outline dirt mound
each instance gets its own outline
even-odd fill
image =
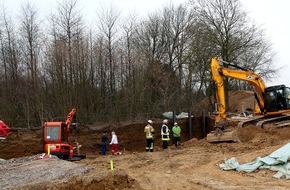
[[[68,180],[63,180],[56,182],[52,185],[46,185],[46,189],[53,189],[57,190],[61,189],[66,190],[66,189],[77,190],[84,189],[93,190],[114,189],[128,189],[130,188],[141,189],[139,183],[129,176],[128,175],[125,170],[117,170],[113,172],[107,172],[103,173],[103,172],[100,173],[96,171],[80,176],[75,176],[73,177]]]
[[[229,108],[228,112],[239,113],[241,113],[246,110],[245,109],[249,108],[253,110],[254,110],[256,102],[254,95],[255,94],[251,91],[229,91]],[[197,107],[201,109],[209,108],[210,106],[209,100],[210,99],[206,98],[205,99],[201,101],[199,105]],[[213,103],[214,101],[213,96],[212,95],[211,100]]]
[[[256,148],[262,145],[263,147],[266,146],[275,146],[279,144],[284,141],[286,141],[290,139],[290,129],[289,127],[283,128],[275,128],[275,127],[267,129],[263,129],[259,127],[255,126],[254,126],[243,128],[238,130],[240,140],[244,143],[248,143],[252,144]]]
[[[253,110],[254,110],[256,102],[254,95],[255,94],[251,91],[230,91],[229,94],[229,100],[230,104],[229,106],[230,112],[236,112],[240,113],[244,111],[245,111],[245,109],[249,108]]]
[[[0,140],[0,158],[7,159],[15,158],[34,155],[42,153],[43,146],[42,141],[42,131],[40,130],[36,131],[26,130],[15,130],[9,134],[5,140]]]
[[[57,157],[52,156],[52,158],[40,159],[40,155],[34,155],[36,156],[22,157],[17,159],[3,160],[0,161],[0,172],[1,170],[0,179],[1,189],[59,189],[97,189],[114,189],[118,188],[122,189],[131,187],[133,186],[138,187],[138,183],[134,179],[130,178],[124,170],[117,170],[113,172],[98,173],[94,168],[86,165],[73,163],[58,159]]]

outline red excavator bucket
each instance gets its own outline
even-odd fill
[[[0,120],[0,137],[5,138],[8,134],[10,131],[10,129],[4,122]]]

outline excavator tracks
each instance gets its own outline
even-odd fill
[[[269,118],[261,116],[261,117],[256,118],[240,122],[238,125],[238,127],[254,126],[258,126],[259,127],[264,128],[265,124],[269,124],[270,123],[274,125],[272,126],[277,126],[279,122],[280,124],[280,126],[287,126],[285,125],[290,124],[290,115],[280,115],[282,116],[273,117]]]
[[[244,127],[255,126],[263,128],[274,127],[281,127],[290,126],[290,115],[279,115],[281,116],[271,117],[272,118],[262,116],[258,116],[252,119],[250,119],[239,122],[238,127]],[[207,134],[207,141],[211,143],[222,142],[240,142],[240,140],[236,131],[222,131],[218,129],[216,130],[211,132]]]

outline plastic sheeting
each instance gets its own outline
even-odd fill
[[[173,112],[171,111],[167,112],[166,112],[162,114],[165,118],[169,119],[173,119]],[[176,117],[177,119],[186,118],[188,117],[188,113],[184,112],[182,112],[178,115],[176,115]]]
[[[286,179],[290,179],[290,163],[288,162],[290,155],[290,143],[289,143],[278,149],[269,155],[265,157],[257,157],[255,161],[248,163],[240,165],[235,157],[229,159],[225,159],[225,162],[219,165],[219,167],[223,170],[234,170],[247,172],[249,173],[254,171],[258,169],[268,169],[273,171],[277,171],[277,172],[273,177],[278,179],[284,176],[285,176]]]

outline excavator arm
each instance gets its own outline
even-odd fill
[[[66,135],[66,139],[68,139],[68,136],[70,132],[70,129],[71,125],[75,124],[74,121],[75,123],[74,119],[76,114],[76,109],[73,108],[69,114],[68,115],[65,123],[66,125],[65,133]]]
[[[245,81],[249,82],[253,86],[255,90],[255,97],[258,103],[255,109],[255,114],[260,114],[264,112],[264,104],[265,106],[264,97],[265,86],[264,82],[259,75],[250,70],[242,68],[232,64],[222,61],[220,61],[228,66],[225,67],[221,66],[217,57],[213,57],[211,61],[211,66],[212,78],[215,83],[216,87],[215,98],[216,102],[215,119],[215,127],[214,125],[215,130],[211,132],[207,135],[207,142],[216,142],[231,141],[238,142],[239,140],[236,131],[226,131],[225,128],[228,123],[226,117],[227,117],[226,110],[225,92],[224,83],[224,77]]]
[[[217,123],[222,122],[220,121],[226,120],[226,106],[225,99],[224,82],[223,77],[226,77],[235,79],[249,82],[254,88],[255,90],[255,97],[258,103],[255,109],[255,114],[259,114],[263,113],[264,109],[264,104],[265,104],[263,96],[266,87],[261,77],[252,71],[251,70],[247,70],[223,61],[221,61],[229,66],[230,66],[238,68],[239,69],[233,69],[226,67],[221,67],[221,66],[217,57],[213,57],[211,63],[212,78],[216,85],[216,98],[217,102],[216,109],[216,117],[215,119]]]

